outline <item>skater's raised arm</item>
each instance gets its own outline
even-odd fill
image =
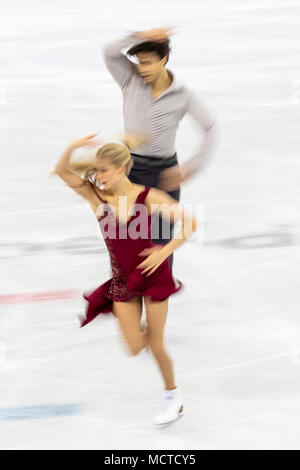
[[[170,34],[170,28],[158,28],[145,31],[137,31],[105,45],[102,50],[106,66],[111,74],[121,87],[122,89],[126,86],[132,75],[132,74],[136,72],[136,65],[128,59],[125,54],[122,53],[122,49],[127,49],[131,46],[137,45],[146,41],[163,41],[167,39]]]
[[[70,166],[70,161],[73,150],[77,148],[92,145],[91,140],[98,134],[91,134],[91,135],[81,138],[74,140],[67,148],[63,153],[55,167],[54,172],[56,174],[64,181],[77,193],[89,201],[92,195],[93,197],[93,192],[89,183],[83,180],[80,176],[73,172]]]
[[[104,46],[102,50],[104,56],[104,60],[108,70],[113,77],[121,87],[122,89],[125,87],[133,73],[135,73],[135,65],[123,54],[121,50],[126,48],[127,49],[132,45],[145,41],[138,38],[138,33],[132,33],[116,41],[111,42]]]

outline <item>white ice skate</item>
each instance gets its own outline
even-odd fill
[[[155,416],[153,422],[158,425],[167,424],[176,420],[183,415],[183,403],[182,396],[180,391],[177,387],[174,394],[169,393],[166,390],[164,393],[161,407],[158,412]]]

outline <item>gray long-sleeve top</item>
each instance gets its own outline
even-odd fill
[[[173,73],[168,70],[174,80],[169,87],[155,99],[153,99],[151,86],[145,82],[139,74],[135,64],[122,53],[122,49],[128,50],[130,46],[144,42],[133,33],[106,45],[103,49],[105,63],[110,73],[121,87],[123,94],[123,112],[125,133],[140,132],[149,136],[151,140],[134,151],[139,155],[155,157],[169,157],[175,154],[175,143],[176,131],[180,121],[187,112],[191,115],[204,133],[204,137],[196,154],[187,162],[191,171],[197,171],[204,165],[214,145],[215,137],[215,126],[214,122],[198,99],[196,95],[184,86],[178,83]]]

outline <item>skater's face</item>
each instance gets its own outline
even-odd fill
[[[137,54],[138,61],[137,68],[139,73],[143,79],[145,83],[151,83],[155,81],[163,71],[166,63],[167,57],[162,58],[154,52],[142,52]]]
[[[114,165],[110,163],[107,159],[102,158],[98,160],[96,168],[97,168],[97,173],[96,178],[99,184],[104,184],[104,190],[110,188],[116,184],[124,175],[124,167],[118,168]]]

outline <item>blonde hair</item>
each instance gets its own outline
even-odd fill
[[[70,169],[75,173],[79,174],[83,179],[82,185],[88,183],[92,184],[93,186],[97,186],[96,181],[97,170],[96,165],[97,161],[104,159],[108,160],[110,163],[118,168],[125,166],[125,174],[128,176],[133,165],[133,161],[130,152],[140,144],[140,141],[129,135],[125,135],[120,140],[124,143],[107,143],[98,149],[94,158],[87,160],[76,160],[70,163]]]

